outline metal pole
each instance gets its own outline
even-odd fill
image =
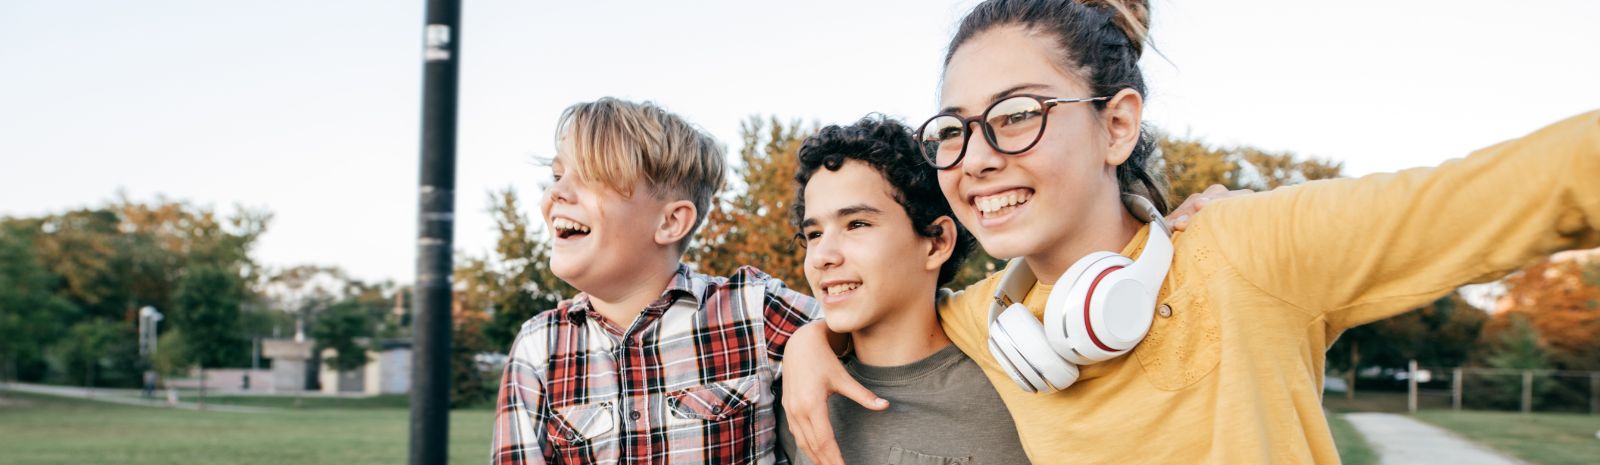
[[[1461,410],[1463,397],[1463,388],[1464,384],[1463,375],[1463,369],[1458,367],[1453,370],[1452,389],[1452,408],[1457,411]]]
[[[1521,413],[1530,413],[1532,405],[1532,371],[1524,370],[1522,373],[1522,392]]]
[[[450,383],[451,319],[450,315],[456,136],[461,4],[459,0],[428,0],[425,33],[419,211],[413,364],[410,415],[410,465],[446,464],[448,449],[448,406]]]
[[[1408,363],[1408,398],[1407,400],[1408,412],[1415,413],[1417,409],[1418,386],[1417,381],[1417,362],[1411,359]]]

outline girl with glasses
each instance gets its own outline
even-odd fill
[[[947,50],[938,112],[917,130],[921,150],[957,218],[992,256],[1013,259],[1006,269],[939,303],[941,323],[952,341],[979,364],[1009,409],[1028,457],[1036,463],[1339,463],[1320,401],[1326,350],[1344,330],[1419,307],[1465,284],[1492,280],[1558,250],[1600,246],[1600,112],[1587,113],[1435,167],[1317,182],[1217,202],[1171,238],[1158,216],[1166,211],[1150,133],[1143,126],[1145,83],[1137,64],[1148,28],[1148,5],[1138,0],[989,0],[966,15]],[[783,404],[800,447],[819,463],[839,462],[824,399],[835,392],[873,409],[894,408],[851,380],[833,356],[843,343],[814,323],[800,330],[786,349]]]

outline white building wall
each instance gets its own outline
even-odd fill
[[[377,357],[378,363],[373,364],[380,366],[380,375],[377,381],[367,385],[379,387],[378,393],[389,394],[402,394],[409,393],[411,374],[412,351],[408,348],[398,348],[385,351]]]

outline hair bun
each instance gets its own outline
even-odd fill
[[[1145,0],[1076,0],[1086,6],[1098,8],[1109,8],[1113,14],[1113,24],[1126,35],[1136,56],[1141,55],[1149,33],[1150,15],[1149,2]]]

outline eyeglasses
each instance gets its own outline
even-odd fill
[[[974,122],[980,125],[985,139],[992,148],[1001,153],[1012,155],[1020,154],[1032,148],[1042,137],[1050,109],[1059,104],[1110,100],[1110,97],[1077,98],[1073,99],[1053,98],[1031,95],[1018,95],[995,102],[978,117],[964,118],[957,114],[947,113],[936,115],[923,124],[917,132],[919,148],[924,158],[935,168],[941,170],[948,169],[960,163],[964,156],[972,132],[970,128]]]

